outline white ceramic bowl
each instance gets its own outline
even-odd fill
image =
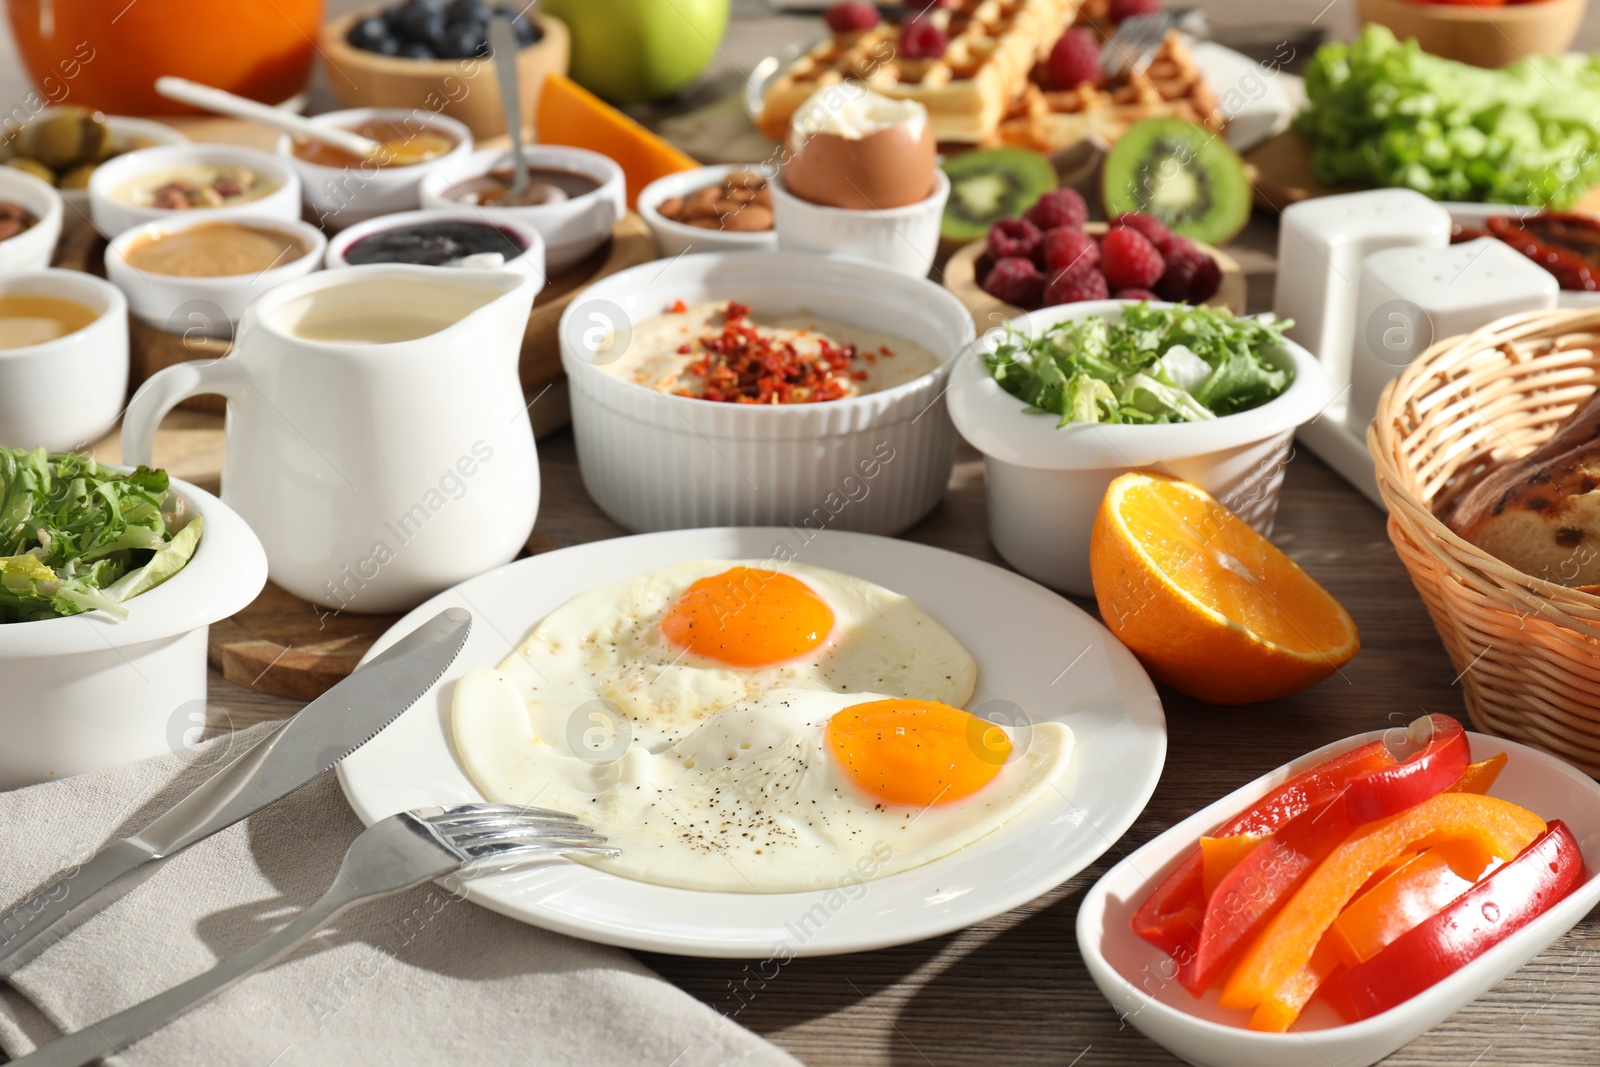
[[[109,282],[83,272],[49,269],[0,275],[0,295],[17,294],[54,297],[75,301],[96,310],[98,317],[85,328],[44,343],[21,348],[0,349],[0,446],[31,449],[42,446],[54,452],[85,448],[104,435],[116,423],[125,403],[129,370],[127,303],[122,293]]]
[[[0,243],[0,271],[27,271],[43,269],[49,266],[63,226],[64,202],[60,193],[47,183],[32,175],[11,167],[0,166],[0,200],[10,200],[27,209],[37,220],[33,226]]]
[[[627,210],[625,177],[620,166],[608,157],[584,149],[558,146],[530,145],[523,149],[528,166],[567,170],[600,182],[598,189],[557,203],[523,207],[476,207],[486,220],[512,216],[535,226],[545,238],[546,269],[551,276],[561,273],[603,245]],[[421,184],[420,197],[423,208],[461,209],[462,201],[446,194],[454,183],[510,167],[511,156],[506,149],[487,149],[462,158],[454,158],[428,175]]]
[[[8,740],[0,749],[0,791],[173,752],[186,743],[184,734],[203,721],[207,680],[207,636],[209,624],[232,615],[250,603],[265,585],[267,569],[263,548],[244,520],[212,494],[174,478],[170,486],[205,523],[195,555],[180,572],[161,585],[127,602],[128,619],[118,622],[98,613],[0,626],[0,730]]]
[[[854,256],[876,262],[918,277],[926,277],[938,249],[940,224],[951,186],[943,170],[935,168],[936,190],[925,200],[899,208],[870,210],[848,210],[814,204],[796,197],[786,190],[781,175],[770,184],[773,195],[777,243],[780,250]]]
[[[125,231],[110,243],[105,255],[106,276],[124,292],[132,315],[145,324],[170,333],[183,334],[196,329],[208,336],[230,338],[246,306],[262,293],[282,283],[309,274],[321,265],[327,242],[319,229],[305,222],[262,219],[250,220],[250,225],[285,233],[299,240],[306,252],[262,271],[231,276],[193,277],[158,274],[129,265],[125,256],[130,246],[146,237],[177,232],[214,221],[208,213],[185,213],[187,217],[145,224]]]
[[[958,298],[934,283],[859,260],[781,253],[699,253],[628,269],[589,287],[563,314],[559,332],[563,366],[570,382],[573,422],[584,485],[601,508],[626,529],[644,531],[723,525],[789,524],[887,534],[901,532],[925,515],[944,496],[956,441],[942,397],[951,361],[975,332],[970,316]],[[938,369],[902,385],[863,396],[813,404],[744,405],[665,395],[614,376],[595,364],[583,341],[586,332],[645,322],[676,302],[737,301],[767,315],[808,311],[826,319],[880,331],[924,345],[942,361]]]
[[[113,195],[128,182],[146,174],[194,165],[236,165],[250,168],[274,184],[276,188],[261,198],[234,205],[201,209],[209,219],[279,219],[293,222],[300,218],[300,180],[294,171],[274,155],[248,148],[218,144],[170,145],[137,150],[114,158],[99,166],[91,177],[88,192],[94,227],[109,240],[135,226],[189,215],[189,211],[131,205]]]
[[[989,533],[998,552],[1020,572],[1054,589],[1081,596],[1093,596],[1088,557],[1091,526],[1106,489],[1116,476],[1135,469],[1163,471],[1193,483],[1224,503],[1263,534],[1270,533],[1294,428],[1316,417],[1333,397],[1320,363],[1300,346],[1288,341],[1266,356],[1276,366],[1292,368],[1295,378],[1282,395],[1255,409],[1205,422],[1164,425],[1119,425],[1079,424],[1058,429],[1056,417],[1025,414],[1023,402],[1006,392],[985,371],[980,358],[1006,336],[1003,330],[994,328],[972,343],[956,360],[947,401],[952,419],[963,437],[985,456]],[[1062,321],[1101,315],[1119,322],[1124,303],[1110,300],[1062,305],[1016,317],[1010,326],[1031,337]]]
[[[729,173],[738,170],[752,170],[766,174],[766,168],[760,164],[720,164],[674,173],[658,179],[641,190],[636,200],[636,209],[654,234],[661,258],[671,258],[687,252],[771,251],[777,248],[776,231],[744,232],[696,227],[663,217],[656,208],[670,198],[684,197],[709,186],[720,185]]]
[[[1131,916],[1152,889],[1198,844],[1199,838],[1294,774],[1342,752],[1383,737],[1381,730],[1327,745],[1252,782],[1183,821],[1127,856],[1085,893],[1076,922],[1077,945],[1093,979],[1122,1020],[1188,1062],[1203,1067],[1281,1067],[1288,1064],[1314,1064],[1318,1067],[1365,1067],[1380,1060],[1476,999],[1568,931],[1600,901],[1600,786],[1565,762],[1518,743],[1470,732],[1473,759],[1481,760],[1505,751],[1510,760],[1489,794],[1523,805],[1547,820],[1564,820],[1582,847],[1589,878],[1563,901],[1454,974],[1393,1009],[1355,1024],[1345,1024],[1327,1007],[1314,1000],[1291,1032],[1280,1034],[1246,1030],[1247,1013],[1219,1009],[1214,992],[1196,1000],[1173,977],[1173,965],[1166,955],[1131,932]]]
[[[418,209],[420,182],[441,168],[471,156],[474,142],[470,129],[456,119],[419,109],[393,108],[356,108],[325,113],[312,120],[320,124],[350,129],[368,121],[385,120],[415,124],[453,138],[455,145],[445,156],[407,166],[381,167],[371,163],[339,168],[314,164],[292,154],[293,139],[286,133],[277,141],[277,153],[301,178],[305,205],[316,219],[331,231],[383,215]]]
[[[324,264],[330,269],[348,267],[344,254],[356,242],[372,234],[410,225],[451,220],[458,220],[496,226],[516,236],[526,248],[521,255],[507,261],[503,269],[530,276],[541,288],[545,280],[545,247],[543,237],[537,229],[523,220],[512,217],[499,217],[487,219],[475,208],[458,206],[451,209],[424,209],[384,216],[354,225],[342,231],[328,242]]]

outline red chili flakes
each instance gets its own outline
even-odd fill
[[[687,313],[688,307],[682,299],[676,299],[669,308],[669,312],[675,314],[683,314]]]
[[[705,381],[698,393],[680,389],[680,394],[720,402],[777,404],[819,402],[848,396],[850,379],[862,380],[866,373],[849,369],[857,351],[854,345],[839,346],[819,337],[820,349],[816,354],[801,354],[792,343],[765,336],[748,319],[749,307],[732,301],[726,308],[721,333],[700,338],[703,354],[684,369]]]

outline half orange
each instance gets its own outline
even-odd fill
[[[1221,503],[1193,485],[1165,475],[1135,471],[1113,480],[1100,506],[1091,536],[1090,565],[1096,597],[1106,626],[1134,652],[1154,677],[1197,699],[1216,704],[1243,704],[1283,697],[1323,680],[1351,659],[1359,648],[1359,631],[1345,608],[1295,563]]]

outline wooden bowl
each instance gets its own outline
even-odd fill
[[[467,60],[419,60],[388,56],[355,48],[347,42],[347,33],[356,22],[377,13],[374,8],[325,23],[319,34],[319,50],[327,79],[335,97],[346,107],[415,108],[452,117],[467,125],[477,140],[507,133],[507,129],[492,61],[488,58]],[[567,73],[570,53],[570,34],[564,22],[534,11],[529,16],[543,34],[538,42],[519,51],[517,62],[523,127],[530,127],[542,87],[550,73]]]
[[[1488,68],[1504,67],[1531,55],[1562,53],[1570,48],[1587,7],[1587,0],[1542,0],[1491,7],[1409,0],[1357,0],[1360,21],[1387,26],[1399,39],[1415,38],[1424,52]]]
[[[961,247],[946,263],[943,276],[945,287],[962,300],[974,317],[980,332],[1004,321],[1026,313],[1026,309],[999,300],[984,291],[978,284],[976,274],[977,261],[985,251],[986,242],[980,239]],[[1228,254],[1206,244],[1194,242],[1196,248],[1211,256],[1221,268],[1222,277],[1218,292],[1206,302],[1206,306],[1227,307],[1236,314],[1244,314],[1247,297],[1247,279],[1240,265]],[[1108,227],[1105,223],[1091,222],[1086,225],[1086,232],[1095,235],[1103,234]]]

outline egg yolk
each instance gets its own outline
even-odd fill
[[[824,642],[832,628],[835,616],[829,606],[806,584],[781,572],[736,566],[720,574],[697,580],[669,607],[661,624],[661,632],[670,643],[710,659],[738,667],[755,667],[781,663],[815,649]]]
[[[857,704],[833,714],[826,731],[831,750],[854,781],[865,791],[889,803],[924,806],[958,800],[981,790],[995,775],[1011,753],[1011,740],[1003,729],[953,706],[931,701],[892,699]]]

